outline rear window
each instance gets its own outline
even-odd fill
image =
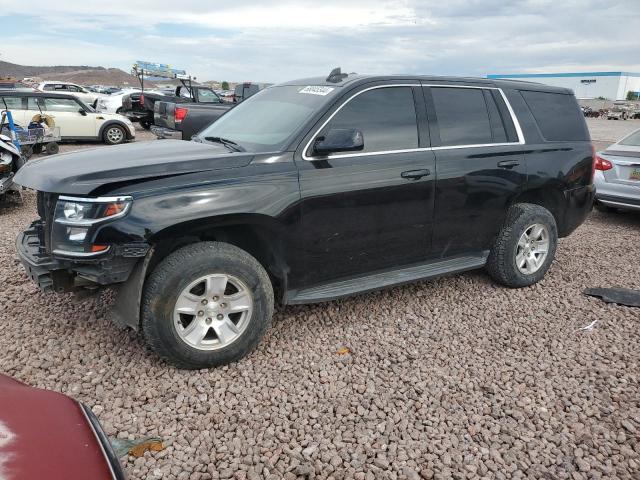
[[[631,146],[640,146],[640,130],[638,130],[629,135],[619,142],[620,145]]]
[[[523,97],[533,115],[543,137],[548,141],[588,141],[589,139],[583,116],[573,95],[547,92],[521,91]]]

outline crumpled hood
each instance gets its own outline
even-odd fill
[[[254,154],[241,152],[230,152],[222,146],[179,140],[157,140],[129,144],[76,151],[30,161],[15,175],[14,182],[25,187],[47,192],[84,195],[89,194],[95,189],[106,185],[149,178],[157,178],[181,174],[212,170],[241,167],[250,164]]]

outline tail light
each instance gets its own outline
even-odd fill
[[[182,122],[185,118],[188,112],[188,109],[183,107],[176,107],[174,113],[174,119],[176,123],[178,123]]]
[[[610,170],[614,167],[613,166],[612,162],[608,161],[609,160],[604,159],[597,155],[595,155],[595,162],[594,166],[595,170],[605,171]]]

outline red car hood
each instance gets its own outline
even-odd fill
[[[59,480],[110,480],[114,478],[100,443],[80,405],[77,401],[58,393],[29,387],[6,376],[0,374],[0,480],[34,480],[38,479]]]

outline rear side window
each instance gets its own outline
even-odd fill
[[[416,114],[413,93],[411,87],[385,87],[366,91],[348,101],[323,130],[323,134],[330,129],[356,129],[362,132],[364,140],[364,147],[363,152],[379,152],[418,148],[418,136]]]
[[[7,96],[0,99],[0,107],[5,108],[9,110],[23,110],[23,97],[11,97]]]
[[[537,124],[544,139],[548,141],[588,141],[589,139],[583,116],[573,95],[547,92],[520,91]]]
[[[431,91],[440,135],[441,145],[446,146],[456,146],[493,143],[491,124],[489,114],[482,89],[464,88],[432,87]]]

